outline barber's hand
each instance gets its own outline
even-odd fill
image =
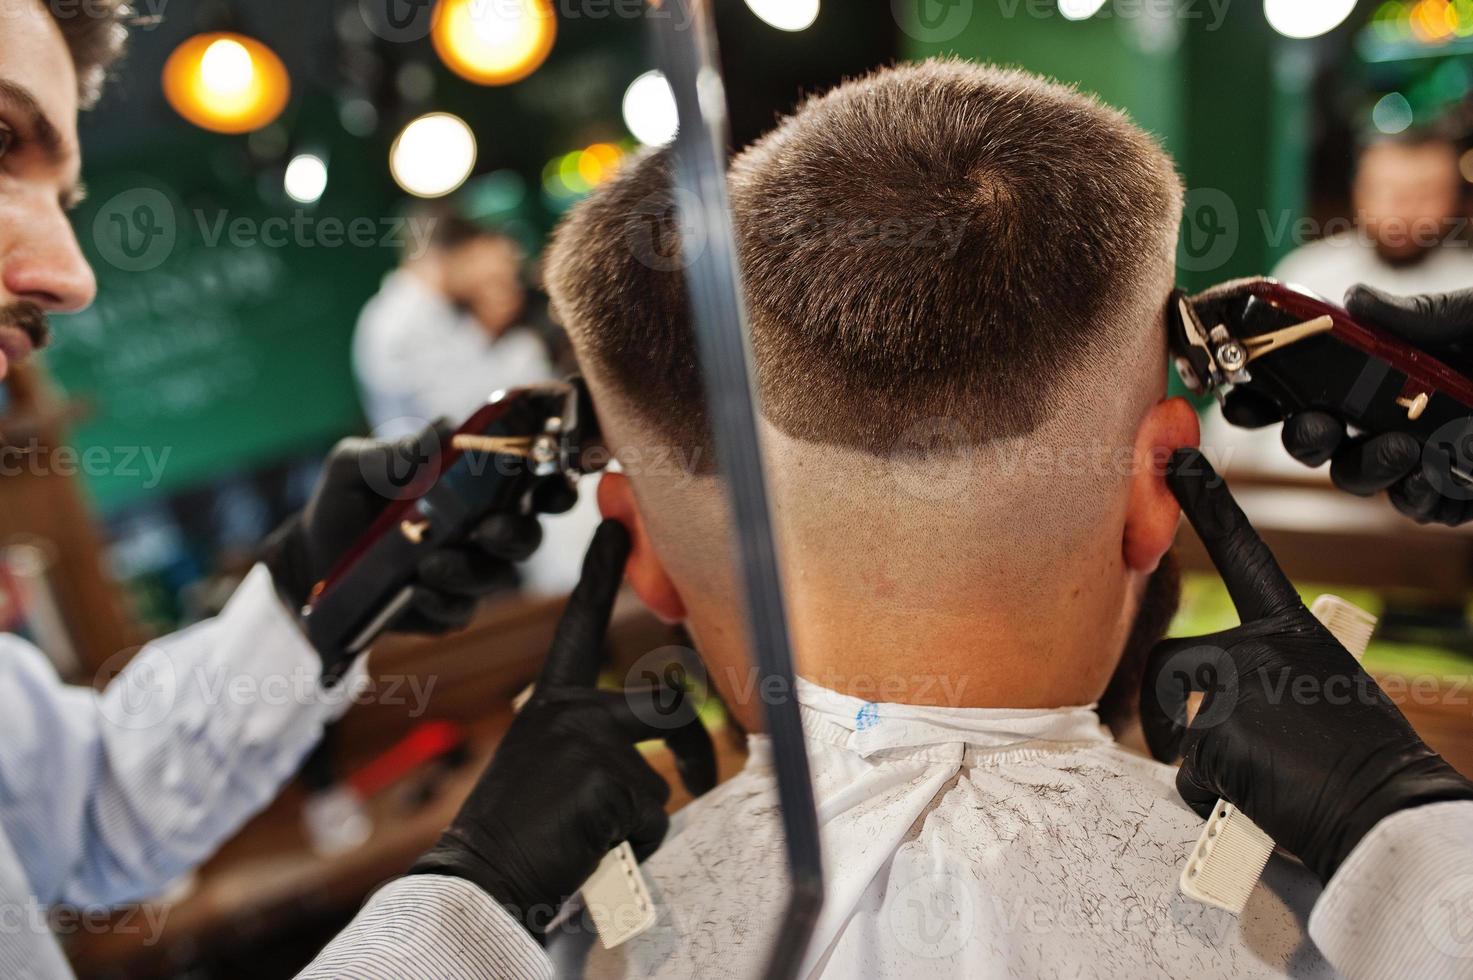
[[[634,747],[638,741],[668,737],[672,732],[636,715],[624,693],[595,690],[604,638],[630,546],[627,530],[615,521],[606,521],[598,530],[584,564],[582,578],[568,604],[532,698],[512,724],[485,773],[440,841],[416,863],[410,873],[458,876],[477,885],[538,935],[562,904],[582,886],[608,851],[627,839],[640,860],[654,852],[666,833],[669,787]]]
[[[394,442],[360,439],[345,439],[330,452],[313,496],[302,512],[289,520],[268,539],[262,556],[284,601],[295,611],[305,605],[311,589],[331,570],[376,518],[413,480],[414,473],[450,435],[444,424]],[[541,528],[535,515],[492,515],[461,542],[438,549],[419,563],[410,604],[389,629],[409,633],[441,633],[461,628],[468,624],[481,597],[517,583],[513,563],[530,557],[541,542]],[[554,500],[540,488],[534,499],[544,513],[567,509],[576,498],[564,484],[565,497]],[[321,651],[329,669],[339,666],[333,651]]]
[[[1382,819],[1400,810],[1442,800],[1473,799],[1473,786],[1424,743],[1385,694],[1345,648],[1311,614],[1210,465],[1194,450],[1175,454],[1166,478],[1227,586],[1242,622],[1237,628],[1206,637],[1164,641],[1151,653],[1141,699],[1143,728],[1152,753],[1163,762],[1183,758],[1176,785],[1185,801],[1206,818],[1218,797],[1228,800],[1327,883],[1358,842]],[[1186,699],[1193,690],[1205,694],[1194,720],[1186,725]]]
[[[1307,411],[1287,419],[1282,431],[1284,445],[1292,456],[1312,467],[1331,461],[1331,478],[1341,490],[1367,497],[1386,490],[1395,509],[1419,522],[1457,526],[1473,520],[1473,493],[1445,495],[1437,489],[1455,485],[1440,457],[1424,457],[1420,443],[1408,434],[1395,432],[1348,437],[1344,424],[1327,412]],[[1444,294],[1398,298],[1365,286],[1356,286],[1347,293],[1346,308],[1356,319],[1390,330],[1431,353],[1458,349],[1473,340],[1473,289]],[[1439,465],[1445,472],[1433,471]]]

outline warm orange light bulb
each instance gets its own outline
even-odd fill
[[[553,46],[556,35],[556,17],[548,0],[498,0],[494,4],[481,0],[440,0],[435,13],[432,38],[437,53],[450,69],[467,80],[484,85],[504,85],[516,82],[530,75],[545,61]]]
[[[288,102],[290,91],[289,75],[279,57],[269,47],[250,37],[231,33],[206,33],[189,38],[170,55],[163,72],[163,89],[170,104],[185,120],[210,131],[231,134],[247,133],[261,128],[277,119]]]

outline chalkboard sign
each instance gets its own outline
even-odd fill
[[[243,166],[241,147],[202,134],[181,146],[153,149],[146,171],[92,160],[89,199],[76,217],[77,234],[99,277],[98,301],[83,314],[54,318],[55,343],[45,359],[64,392],[85,414],[71,429],[83,477],[97,505],[106,512],[145,497],[176,491],[297,453],[322,448],[362,426],[349,357],[350,339],[359,309],[397,258],[398,237],[409,233],[385,204],[339,192],[312,210],[258,192],[258,177]]]

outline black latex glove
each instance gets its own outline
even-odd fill
[[[1164,641],[1150,655],[1141,699],[1142,723],[1151,752],[1163,762],[1183,758],[1176,785],[1184,800],[1205,818],[1219,797],[1228,800],[1327,883],[1358,842],[1382,819],[1400,810],[1442,800],[1473,799],[1473,786],[1425,744],[1386,695],[1344,647],[1314,618],[1212,468],[1196,450],[1174,455],[1166,478],[1223,578],[1243,625],[1212,636]],[[1187,696],[1194,690],[1205,695],[1191,726],[1185,727]]]
[[[449,428],[441,424],[396,442],[356,439],[342,440],[329,455],[312,498],[302,512],[288,520],[266,543],[263,558],[285,603],[294,611],[302,608],[311,590],[332,568],[386,506],[403,495],[416,495],[415,476],[449,435]],[[472,618],[478,601],[489,593],[516,585],[514,562],[528,559],[541,542],[541,529],[536,516],[507,514],[488,517],[467,539],[426,556],[418,566],[412,599],[390,630],[411,633],[441,633],[465,627]],[[545,513],[566,510],[577,498],[559,477],[565,492],[561,497],[548,491],[536,493],[535,502]],[[320,651],[329,670],[339,666],[337,651]]]
[[[476,884],[538,936],[564,901],[582,886],[608,851],[627,839],[641,861],[655,850],[666,834],[669,787],[634,747],[638,741],[671,736],[670,728],[645,712],[636,712],[623,693],[595,690],[604,638],[630,547],[628,533],[618,522],[606,521],[597,531],[584,564],[582,577],[568,604],[532,698],[514,721],[490,764],[449,829],[409,872],[456,876]]]
[[[1454,481],[1443,458],[1432,454],[1425,458],[1418,440],[1404,433],[1371,433],[1350,438],[1340,420],[1325,412],[1307,411],[1286,419],[1282,434],[1285,447],[1295,458],[1313,467],[1331,461],[1331,478],[1338,487],[1350,493],[1368,497],[1384,490],[1398,511],[1420,522],[1457,526],[1473,520],[1473,491]],[[1392,331],[1433,354],[1459,349],[1473,338],[1473,289],[1445,294],[1397,297],[1363,286],[1356,286],[1347,293],[1345,305],[1354,318]]]

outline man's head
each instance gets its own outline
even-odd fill
[[[0,34],[0,378],[12,362],[24,357],[47,340],[46,312],[79,310],[89,304],[95,292],[95,280],[74,236],[66,211],[80,198],[80,152],[77,136],[77,110],[95,100],[107,68],[122,50],[126,5],[108,0],[86,4],[48,4],[38,0],[0,0],[4,29]]]
[[[903,650],[922,634],[969,656],[1019,640],[1099,696],[1149,576],[1172,541],[1179,514],[1151,459],[1197,439],[1192,410],[1164,399],[1164,304],[1171,285],[1181,189],[1167,156],[1119,113],[1030,75],[958,62],[933,62],[879,72],[813,100],[732,163],[730,182],[764,408],[766,444],[803,671],[823,682],[828,668],[891,670],[876,649]],[[651,607],[670,618],[688,618],[704,653],[730,640],[736,619],[721,499],[709,476],[685,477],[659,455],[662,448],[710,461],[704,401],[683,289],[667,157],[660,152],[634,164],[580,205],[561,228],[550,256],[550,288],[629,477],[606,477],[600,501],[636,531],[630,580]],[[1070,618],[1094,623],[1098,665],[1064,664],[1056,624]]]
[[[1361,150],[1353,186],[1353,202],[1358,221],[1374,239],[1379,253],[1389,261],[1403,263],[1417,260],[1441,243],[1465,209],[1457,146],[1439,136],[1421,133],[1409,136],[1375,141]]]
[[[432,228],[427,251],[408,261],[420,268],[444,293],[451,301],[467,310],[491,338],[497,339],[517,323],[525,305],[525,289],[522,279],[523,251],[514,239],[448,209],[430,209],[428,215]]]

